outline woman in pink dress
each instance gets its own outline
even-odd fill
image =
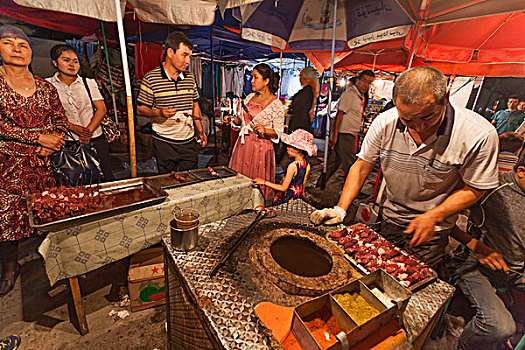
[[[279,74],[273,71],[268,64],[259,64],[254,67],[252,74],[252,88],[255,92],[248,95],[242,103],[240,116],[231,119],[232,128],[240,128],[239,136],[235,144],[229,166],[234,170],[250,178],[259,178],[271,182],[275,182],[275,154],[272,142],[278,143],[284,127],[284,118],[285,112],[284,107],[275,95],[279,85]],[[273,197],[273,190],[265,186],[262,191],[265,198],[270,201]],[[231,118],[226,118],[224,122],[229,123]]]

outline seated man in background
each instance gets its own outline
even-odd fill
[[[496,128],[499,135],[509,131],[516,131],[523,122],[525,118],[525,114],[517,108],[521,101],[523,101],[523,98],[517,95],[513,95],[509,97],[507,104],[507,109],[503,110],[497,111],[492,118],[492,123]]]
[[[489,192],[471,209],[469,220],[469,233],[476,237],[480,237],[479,240],[455,227],[451,235],[471,249],[467,258],[456,271],[455,276],[458,286],[469,300],[476,313],[470,322],[466,325],[458,343],[457,349],[491,349],[514,334],[517,327],[512,316],[496,293],[496,288],[517,288],[525,292],[524,260],[525,256],[525,217],[524,213],[525,199],[525,152],[520,157],[513,171],[499,174],[500,186]]]
[[[514,132],[505,132],[499,136],[500,152],[498,158],[498,165],[499,173],[512,171],[514,167],[518,160],[518,157],[523,147],[524,137]]]

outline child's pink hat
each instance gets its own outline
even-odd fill
[[[281,137],[282,142],[298,149],[303,150],[307,152],[309,156],[316,155],[317,153],[317,146],[313,144],[313,135],[305,130],[303,129],[297,129],[291,135],[283,134]]]

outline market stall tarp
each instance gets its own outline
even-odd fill
[[[416,38],[415,42],[419,49],[417,55],[431,61],[437,61],[463,63],[476,61],[481,64],[490,63],[525,63],[525,37],[523,33],[525,26],[525,12],[516,12],[508,14],[504,14],[441,24],[427,28],[422,37],[421,45]],[[412,45],[413,39],[409,36],[406,43],[408,47]]]
[[[180,25],[192,25],[205,26],[210,25],[214,22],[217,5],[217,0],[120,0],[122,14],[127,6],[131,5],[134,12],[142,21],[156,23],[164,23]],[[15,0],[16,3],[23,6],[35,8],[43,10],[49,10],[87,17],[109,22],[114,22],[116,19],[116,11],[114,2],[106,0],[74,1],[68,0]],[[220,2],[223,9],[241,5],[255,1],[253,0],[225,0]]]
[[[466,19],[470,19],[483,16],[521,11],[525,9],[525,0],[453,0],[396,0],[414,22],[420,19],[424,20],[426,25],[429,25]]]
[[[99,26],[97,19],[87,18],[83,18],[76,15],[55,11],[24,7],[16,3],[12,0],[1,0],[0,14],[10,17],[32,24],[51,29],[77,35],[90,35],[96,32]]]
[[[121,8],[123,14],[127,1],[131,4],[136,14],[144,21],[149,22],[178,24],[197,25],[210,25],[214,20],[214,15],[217,4],[216,0],[195,0],[187,1],[165,0],[120,0]],[[65,0],[15,0],[16,3],[23,6],[66,13],[88,17],[110,22],[116,21],[116,11],[114,2],[105,0],[75,1]]]
[[[79,15],[42,9],[27,7],[19,5],[13,0],[1,0],[0,15],[7,16],[23,22],[61,32],[77,35],[90,36],[94,34],[99,38],[102,38],[99,20]],[[124,26],[125,32],[128,37],[138,36],[142,33],[161,31],[168,32],[168,25],[142,22],[139,19],[132,11],[128,11],[124,17]],[[112,43],[118,43],[117,25],[113,22],[104,23],[107,42]]]

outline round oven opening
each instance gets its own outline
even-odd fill
[[[283,237],[276,240],[271,246],[270,251],[273,258],[281,267],[296,275],[307,277],[314,277],[326,275],[331,271],[333,263],[330,254],[310,241],[308,240],[295,237]]]

